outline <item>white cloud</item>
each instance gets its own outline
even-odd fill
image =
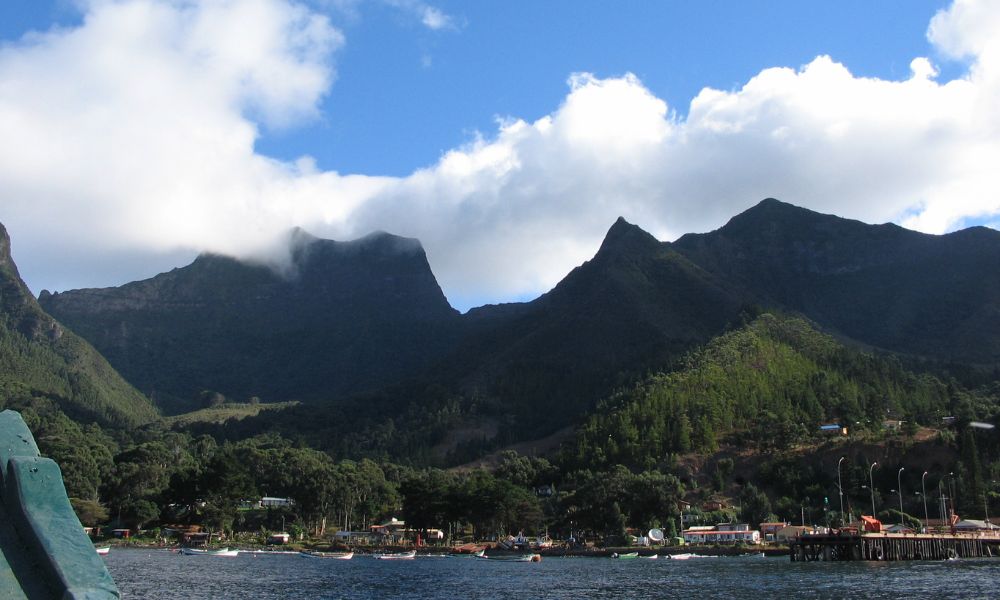
[[[419,19],[422,25],[433,31],[452,30],[459,29],[455,18],[436,7],[428,4],[420,0],[383,0],[389,5],[395,7],[408,13]]]
[[[261,254],[286,228],[297,224],[322,235],[346,238],[381,229],[421,239],[445,291],[460,306],[542,292],[595,252],[609,224],[620,214],[665,239],[718,227],[729,217],[769,195],[817,210],[872,222],[894,221],[929,232],[944,232],[971,219],[990,223],[1000,211],[1000,113],[1000,62],[994,34],[1000,13],[997,3],[961,1],[934,18],[927,35],[941,52],[969,61],[963,78],[942,83],[928,58],[915,57],[907,80],[894,81],[857,77],[833,58],[822,56],[799,68],[766,68],[736,91],[702,90],[681,120],[634,76],[604,79],[574,74],[562,106],[536,120],[503,118],[496,132],[445,154],[437,163],[401,179],[319,172],[308,158],[289,164],[253,152],[259,128],[307,124],[333,80],[332,57],[344,39],[326,19],[288,0],[92,2],[82,27],[38,36],[0,50],[0,215],[15,238],[16,259],[35,288],[71,281],[67,269],[94,273],[108,256],[147,256],[207,249],[238,254]]]
[[[17,254],[28,277],[35,269],[49,276],[39,278],[46,286],[73,279],[58,260],[36,264],[35,254],[53,255],[53,248],[62,248],[63,260],[76,253],[99,255],[109,249],[155,253],[207,249],[246,253],[268,246],[275,231],[303,220],[343,216],[378,184],[378,180],[315,172],[307,162],[282,163],[254,153],[259,127],[283,127],[318,117],[318,104],[333,82],[332,56],[344,37],[322,16],[283,0],[219,0],[203,2],[138,0],[125,2],[96,1],[87,5],[82,27],[34,35],[0,50],[0,191],[0,215],[25,250]]]
[[[423,6],[422,15],[421,23],[432,30],[439,30],[454,27],[452,18],[444,13],[440,10],[434,7],[428,6]]]

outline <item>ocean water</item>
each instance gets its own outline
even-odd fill
[[[836,599],[933,598],[1000,598],[1000,559],[973,559],[943,562],[851,563],[792,563],[787,557],[695,558],[688,560],[617,560],[606,558],[546,558],[540,563],[515,563],[466,558],[421,558],[405,561],[381,561],[358,556],[348,561],[306,558],[294,555],[241,555],[235,558],[181,555],[161,550],[114,549],[104,560],[125,598],[175,599],[205,598],[214,599],[367,599],[372,598],[435,599],[471,599],[540,598],[569,599],[680,598],[714,599],[751,597]]]

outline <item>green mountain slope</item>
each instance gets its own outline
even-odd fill
[[[903,369],[897,361],[845,347],[803,319],[763,314],[745,327],[722,335],[687,357],[683,369],[659,374],[608,399],[590,416],[566,450],[568,460],[584,467],[618,463],[649,468],[664,461],[670,454],[713,451],[719,434],[736,433],[741,442],[762,447],[786,447],[791,443],[814,436],[821,423],[838,423],[851,428],[879,429],[883,420],[889,417],[926,424],[939,423],[944,415],[971,414],[968,395],[928,375],[917,375]]]
[[[102,356],[85,341],[58,323],[42,310],[21,279],[10,254],[10,240],[4,227],[0,224],[0,400],[7,406],[19,407],[30,403],[33,398],[43,398],[55,401],[64,412],[80,420],[120,426],[132,426],[156,419],[158,413],[149,400],[121,378]]]
[[[495,401],[499,409],[521,434],[541,434],[559,428],[593,406],[596,399],[651,368],[656,368],[720,333],[740,314],[741,301],[723,282],[635,226],[621,219],[612,226],[595,258],[575,269],[548,294],[521,307],[483,308],[469,315],[479,321],[448,365],[466,392]]]

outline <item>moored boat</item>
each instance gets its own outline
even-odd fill
[[[416,555],[416,550],[411,550],[411,551],[399,553],[394,553],[374,554],[373,558],[381,560],[401,560],[414,559]]]
[[[533,554],[518,554],[514,555],[510,554],[490,555],[484,555],[480,557],[488,560],[510,562],[540,562],[542,558],[540,554]]]
[[[226,548],[218,549],[214,550],[183,547],[180,550],[181,554],[192,556],[212,556],[235,557],[239,555],[239,550]]]
[[[98,555],[108,555],[110,552],[110,546],[106,546],[104,547],[96,547],[95,550]]]
[[[628,553],[621,553],[623,554],[614,553],[610,556],[613,558],[618,559],[634,559],[639,557],[638,552],[632,552]]]
[[[344,560],[348,560],[352,559],[354,555],[354,551],[340,552],[331,552],[309,551],[301,551],[299,554],[305,557]]]

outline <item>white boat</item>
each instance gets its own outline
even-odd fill
[[[354,551],[340,552],[301,551],[300,554],[305,557],[344,560],[348,560],[352,559],[354,555]]]
[[[373,558],[381,560],[403,560],[414,559],[416,555],[416,550],[412,550],[407,552],[397,553],[374,554]]]
[[[491,556],[487,555],[481,557],[488,560],[508,562],[540,562],[542,558],[540,554],[526,554],[512,555],[503,554]]]
[[[640,555],[639,558],[649,560],[654,560],[658,559],[658,555],[656,554],[646,556]]]
[[[214,550],[183,547],[180,550],[181,554],[193,556],[213,556],[236,557],[239,553],[239,549],[233,549],[225,548]]]
[[[110,552],[110,546],[106,546],[104,547],[96,547],[95,550],[98,555],[108,555]]]
[[[687,553],[685,554],[681,554],[667,555],[672,560],[687,560],[696,555]]]

